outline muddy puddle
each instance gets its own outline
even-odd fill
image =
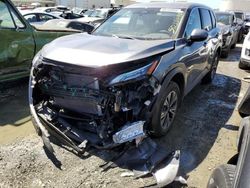
[[[5,89],[0,91],[0,145],[9,143],[15,141],[16,139],[20,139],[33,133],[35,133],[35,131],[30,120],[30,116],[28,104],[27,87],[27,82],[22,82],[22,83],[14,88],[10,89]]]

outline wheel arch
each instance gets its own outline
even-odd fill
[[[165,82],[167,82],[168,85],[171,82],[169,81],[173,81],[178,84],[179,87],[181,92],[181,96],[183,97],[185,93],[186,83],[186,77],[184,73],[184,71],[182,67],[177,67],[171,70],[165,75],[161,81],[161,85],[162,84]]]

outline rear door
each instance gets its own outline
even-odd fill
[[[202,8],[201,7],[200,12],[202,24],[202,29],[206,30],[208,32],[208,36],[207,40],[204,41],[203,46],[204,48],[201,54],[203,60],[201,64],[200,63],[198,68],[202,71],[206,70],[210,61],[212,61],[211,58],[213,58],[213,52],[216,51],[212,49],[215,47],[213,39],[214,40],[217,36],[217,30],[215,30],[215,26],[213,22],[212,16],[213,16],[210,11],[210,10]]]
[[[32,29],[28,26],[26,24],[9,2],[5,0],[0,0],[0,37],[1,41],[0,50],[0,82],[5,81],[17,79],[21,77],[27,76],[29,72],[29,68],[34,54],[35,45],[32,32]]]

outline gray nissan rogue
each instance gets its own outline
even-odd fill
[[[123,143],[141,138],[146,135],[161,136],[165,135],[172,125],[183,98],[200,82],[207,83],[213,81],[221,51],[221,43],[214,13],[210,8],[199,4],[177,3],[143,3],[129,6],[122,9],[108,19],[90,34],[75,34],[57,39],[45,46],[34,58],[30,76],[29,91],[29,102],[34,124],[41,136],[47,141],[49,136],[53,135],[78,151],[87,143],[98,148],[112,148]]]

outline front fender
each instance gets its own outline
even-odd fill
[[[186,81],[186,65],[182,62],[179,60],[183,57],[183,53],[182,51],[183,45],[176,45],[177,47],[172,51],[162,56],[159,64],[152,75],[161,83],[166,80],[165,78],[169,79],[173,73],[173,77],[174,75],[174,74],[179,72],[182,73]],[[172,72],[173,71],[175,72]]]

